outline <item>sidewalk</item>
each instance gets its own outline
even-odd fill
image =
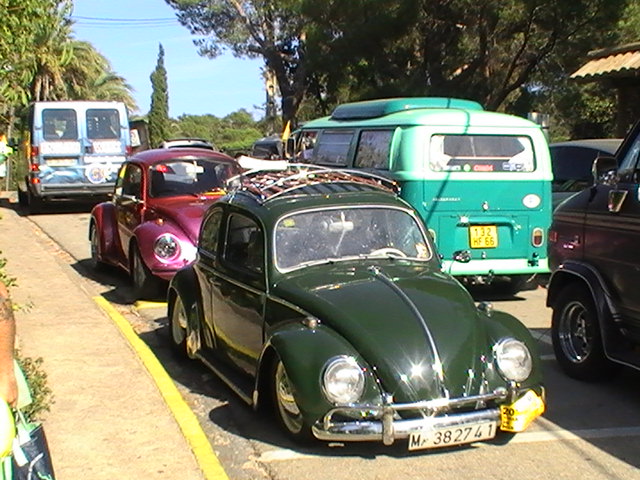
[[[19,347],[26,356],[43,358],[43,368],[48,376],[48,384],[54,394],[54,403],[45,417],[44,425],[51,451],[57,480],[98,479],[138,480],[163,479],[198,480],[205,478],[190,447],[152,377],[133,348],[111,318],[102,310],[83,287],[81,278],[63,262],[55,245],[32,224],[7,206],[6,199],[0,203],[0,258],[7,259],[6,272],[17,279],[18,286],[11,288],[12,302],[24,308],[16,312]]]

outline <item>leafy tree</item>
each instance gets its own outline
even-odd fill
[[[306,91],[305,21],[299,11],[301,0],[260,0],[250,1],[228,0],[164,0],[176,10],[179,21],[193,33],[204,38],[195,41],[201,55],[214,58],[227,48],[236,57],[263,58],[267,69],[273,72],[280,92],[283,124],[294,119]]]
[[[138,107],[132,95],[133,88],[127,83],[125,79],[114,72],[109,61],[88,42],[70,39],[70,46],[72,53],[71,59],[63,71],[63,79],[65,87],[64,98],[77,99],[115,101],[123,101],[131,111],[136,111]]]
[[[264,136],[264,132],[260,126],[246,110],[242,109],[221,119],[212,115],[183,115],[173,122],[172,129],[172,136],[181,137],[202,138],[212,143],[219,149],[233,155],[240,152],[246,152],[256,140]]]
[[[616,21],[625,0],[578,0],[571,2],[558,2],[554,0],[488,0],[481,2],[474,0],[354,0],[349,2],[306,0],[303,11],[309,20],[309,30],[307,38],[308,70],[318,87],[310,90],[325,102],[334,103],[348,97],[352,99],[407,95],[457,96],[477,100],[490,110],[505,110],[528,87],[544,64],[557,55],[567,58],[582,58]]]
[[[169,137],[170,127],[168,111],[168,90],[167,73],[164,64],[164,49],[160,43],[158,58],[156,67],[150,77],[152,85],[152,90],[150,110],[148,114],[149,132],[150,143],[153,147],[158,146],[161,142]]]

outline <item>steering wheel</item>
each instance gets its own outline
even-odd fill
[[[379,256],[384,255],[398,257],[407,257],[407,255],[402,251],[396,248],[392,247],[382,247],[384,248],[377,249],[370,252],[370,255],[375,256]]]

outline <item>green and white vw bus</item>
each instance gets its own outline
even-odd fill
[[[340,168],[367,169],[391,177],[400,184],[402,197],[416,208],[427,224],[440,252],[443,269],[468,284],[502,281],[513,292],[520,290],[538,274],[548,272],[546,233],[551,221],[551,188],[552,172],[547,140],[540,126],[520,117],[484,110],[478,102],[449,98],[420,97],[375,100],[338,105],[331,116],[308,122],[296,132],[292,142],[300,161]]]

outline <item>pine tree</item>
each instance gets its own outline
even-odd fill
[[[159,146],[161,142],[168,138],[169,130],[169,121],[168,90],[167,73],[164,64],[164,50],[162,44],[160,44],[158,58],[156,67],[150,76],[152,86],[151,105],[148,117],[150,144],[154,147]]]

